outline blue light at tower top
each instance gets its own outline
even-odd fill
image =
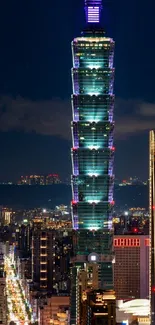
[[[100,15],[102,7],[102,0],[85,0],[85,6],[86,22],[89,23],[94,23],[92,24],[100,23]]]

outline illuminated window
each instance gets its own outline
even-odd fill
[[[150,246],[150,240],[151,239],[147,238],[145,240],[145,246]]]
[[[96,261],[96,256],[94,255],[91,256],[91,261]]]

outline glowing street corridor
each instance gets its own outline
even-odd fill
[[[10,253],[10,256],[5,257],[5,262],[6,282],[6,289],[7,299],[8,319],[8,324],[12,321],[16,323],[18,325],[22,324],[23,325],[27,325],[31,323],[31,309],[28,304],[26,299],[25,296],[24,290],[23,290],[19,279],[14,266],[13,261]]]

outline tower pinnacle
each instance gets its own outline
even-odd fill
[[[102,7],[102,0],[85,0],[85,6],[86,22],[89,23],[100,23],[100,15]]]

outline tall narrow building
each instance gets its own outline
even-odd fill
[[[113,173],[113,162],[115,149],[113,145],[113,139],[114,123],[113,119],[114,99],[113,89],[114,77],[113,59],[114,55],[114,41],[110,38],[105,36],[105,33],[100,23],[100,19],[102,6],[102,0],[85,0],[86,27],[79,37],[75,38],[72,43],[72,54],[73,58],[72,79],[73,88],[72,101],[72,111],[73,115],[72,128],[72,137],[73,141],[72,154],[72,166],[73,170],[72,179],[72,217],[73,227],[75,231],[75,262],[72,272],[72,278],[73,280],[71,298],[71,324],[78,324],[78,306],[75,306],[78,283],[78,271],[85,268],[86,263],[96,263],[98,268],[98,287],[105,290],[113,288],[113,280],[112,263],[113,259],[112,244],[112,227],[113,191],[114,178]]]
[[[150,268],[149,272],[150,296],[150,324],[153,325],[155,324],[155,132],[153,129],[151,132],[150,130],[149,150],[149,199],[150,227],[150,262],[149,264]]]

